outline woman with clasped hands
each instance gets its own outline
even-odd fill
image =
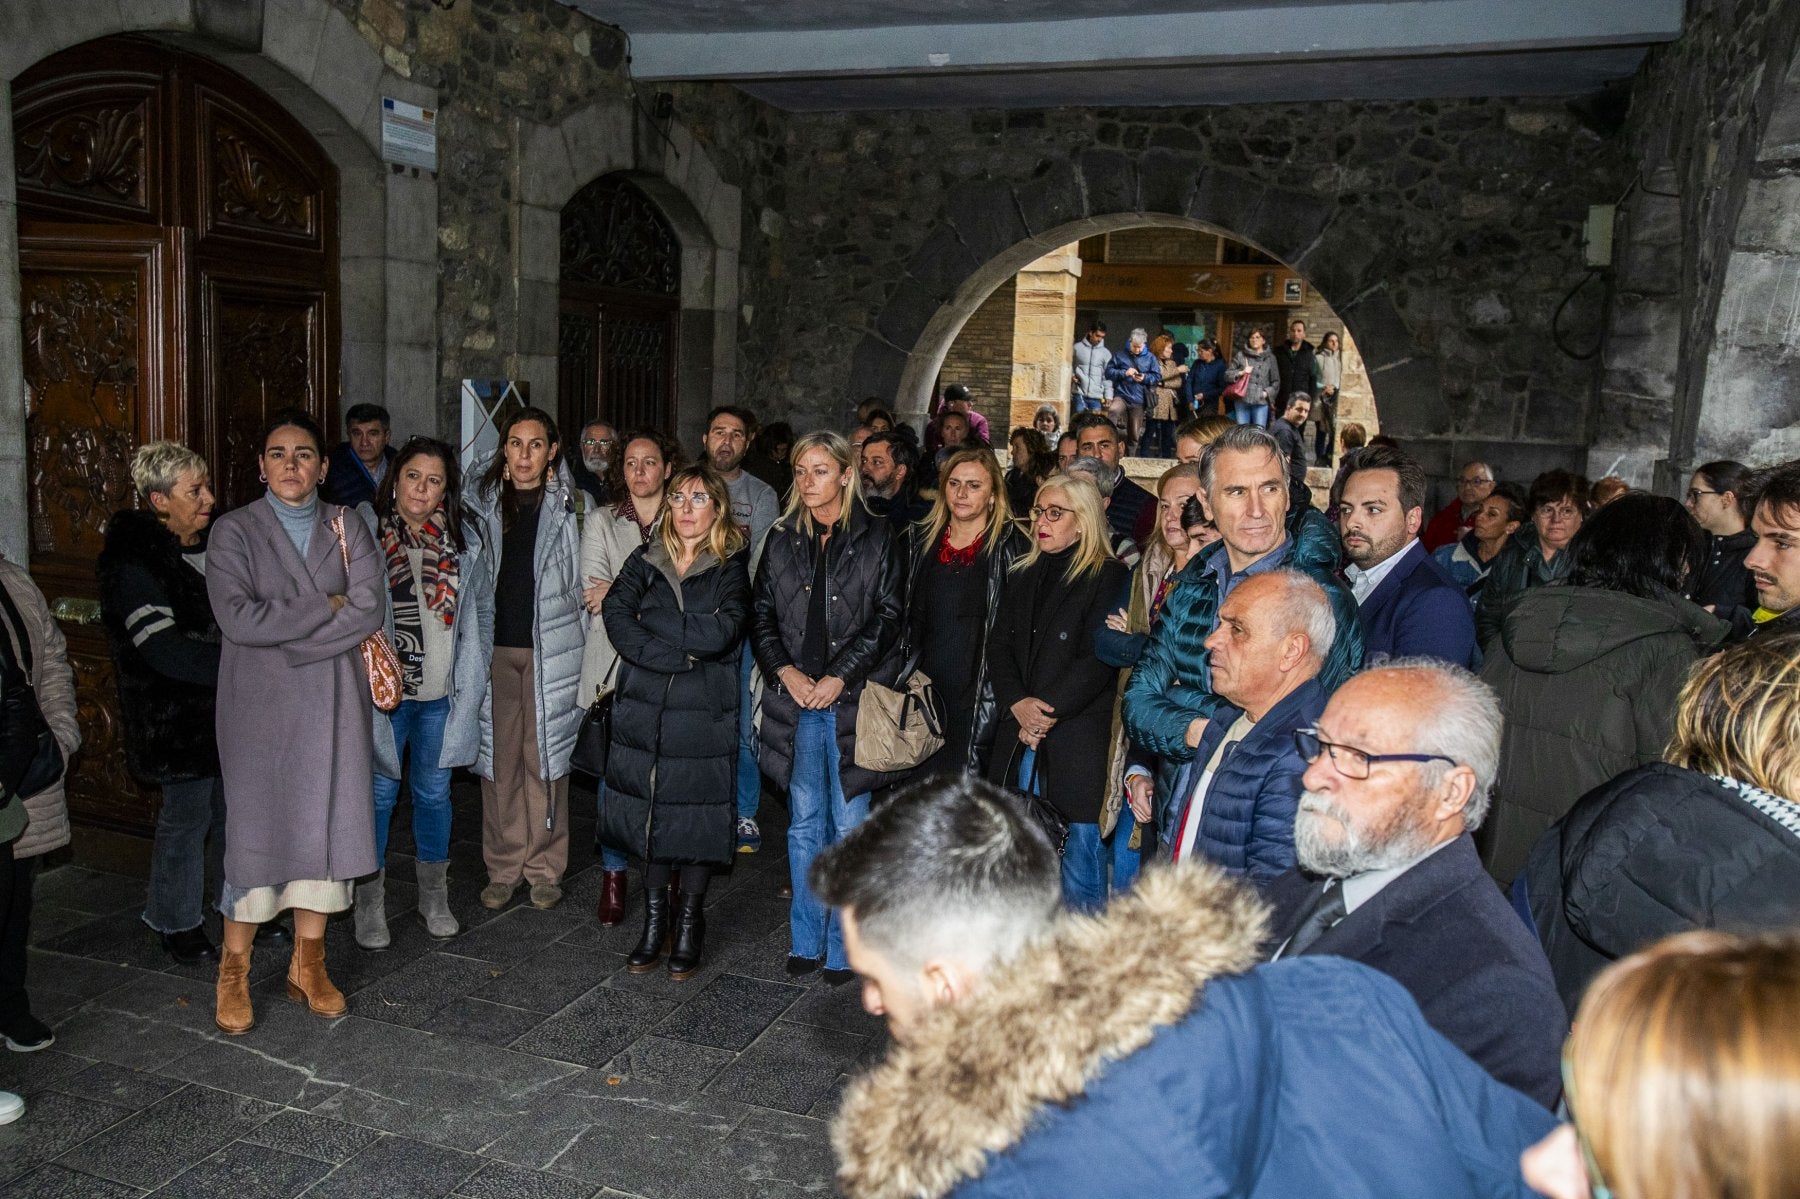
[[[372,704],[369,681],[357,647],[383,625],[386,581],[381,554],[363,521],[319,500],[317,490],[327,471],[319,425],[306,413],[289,409],[270,418],[258,458],[266,496],[219,518],[209,541],[206,576],[209,598],[223,638],[217,698],[217,734],[227,818],[225,877],[220,906],[225,918],[215,1021],[229,1035],[246,1033],[254,1022],[247,981],[255,929],[284,910],[293,910],[295,942],[287,979],[287,996],[324,1018],[344,1015],[347,1001],[326,974],[323,939],[328,914],[351,907],[353,881],[376,870],[372,781]]]
[[[786,511],[768,533],[756,578],[751,640],[765,685],[761,729],[761,768],[775,786],[788,788],[791,819],[788,836],[792,889],[790,975],[798,977],[824,966],[827,979],[836,985],[852,978],[838,920],[813,893],[807,876],[814,857],[866,818],[871,792],[900,778],[856,765],[854,750],[858,704],[865,683],[872,675],[890,684],[899,668],[902,552],[892,542],[888,523],[867,512],[858,495],[858,469],[848,442],[833,432],[814,432],[798,438],[792,449],[793,485]]]

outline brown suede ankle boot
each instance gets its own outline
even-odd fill
[[[290,1001],[306,1003],[312,1013],[329,1018],[343,1015],[347,1009],[346,999],[327,975],[324,957],[324,942],[322,938],[314,939],[296,937],[294,951],[287,977],[287,993]]]
[[[215,1024],[228,1035],[241,1035],[253,1028],[254,1018],[248,987],[248,978],[251,956],[250,951],[236,952],[222,947],[217,977]]]

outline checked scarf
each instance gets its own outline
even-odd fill
[[[459,559],[448,543],[443,528],[442,507],[425,521],[416,537],[398,513],[389,514],[381,523],[381,542],[385,557],[394,618],[394,650],[401,663],[405,692],[412,695],[420,689],[424,656],[422,621],[427,610],[447,627],[453,625],[457,600]],[[417,588],[407,551],[414,548],[423,550]]]

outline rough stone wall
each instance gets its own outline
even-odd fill
[[[970,389],[973,407],[989,420],[992,430],[1007,424],[1013,388],[1016,288],[1014,280],[1009,280],[991,294],[966,325],[951,353],[946,357],[941,375],[942,385],[961,383]]]
[[[1545,334],[1557,303],[1581,277],[1581,228],[1589,204],[1616,198],[1625,178],[1617,148],[1580,128],[1557,99],[1237,106],[1227,108],[780,114],[719,85],[675,88],[678,118],[719,158],[722,174],[745,189],[743,400],[764,413],[804,422],[842,417],[836,397],[866,334],[881,340],[900,324],[893,309],[920,260],[942,261],[948,287],[980,264],[961,265],[967,241],[1003,242],[1019,221],[1018,197],[1075,175],[1090,213],[1189,202],[1199,178],[1214,189],[1218,217],[1191,207],[1188,214],[1232,228],[1233,213],[1266,229],[1308,219],[1323,201],[1350,252],[1306,265],[1307,274],[1339,307],[1384,292],[1374,323],[1417,342],[1418,355],[1383,362],[1383,370],[1430,373],[1448,416],[1427,415],[1416,430],[1435,474],[1466,452],[1486,453],[1514,473],[1583,454],[1596,365],[1556,354]],[[1564,315],[1573,339],[1593,340],[1600,322],[1599,294],[1590,289]],[[1054,223],[1054,214],[1033,213],[1033,231]]]
[[[1771,315],[1783,303],[1781,256],[1800,252],[1800,233],[1791,216],[1797,196],[1789,182],[1800,159],[1800,136],[1777,126],[1800,121],[1791,68],[1800,34],[1800,6],[1785,0],[1689,0],[1683,38],[1653,51],[1635,81],[1625,135],[1641,185],[1625,204],[1618,253],[1617,293],[1608,332],[1607,373],[1595,426],[1596,448],[1628,450],[1654,467],[1658,489],[1676,491],[1693,464],[1720,453],[1761,454],[1756,444],[1763,431],[1800,418],[1800,380],[1789,354],[1796,322]],[[1789,270],[1789,291],[1800,276]]]
[[[516,230],[511,228],[519,159],[516,119],[550,124],[604,96],[623,94],[627,85],[619,73],[602,69],[593,58],[595,39],[609,36],[600,26],[554,0],[461,0],[449,9],[401,0],[332,0],[398,74],[437,90],[439,151],[438,271],[439,395],[446,407],[455,407],[458,381],[467,377],[505,377],[514,373],[511,358],[520,343]]]

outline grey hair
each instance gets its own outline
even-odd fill
[[[1413,690],[1413,695],[1428,692],[1412,720],[1413,752],[1442,755],[1475,772],[1475,786],[1464,809],[1465,828],[1472,832],[1480,826],[1488,813],[1500,755],[1504,718],[1497,692],[1477,676],[1462,667],[1431,658],[1413,657],[1390,660],[1360,672],[1364,676],[1394,672],[1422,676],[1427,688]],[[1437,786],[1453,767],[1441,762],[1422,763],[1422,774],[1427,787]]]
[[[1275,457],[1279,461],[1285,462],[1285,452],[1277,439],[1265,430],[1253,425],[1234,425],[1205,448],[1199,463],[1201,488],[1211,498],[1218,456],[1226,452],[1248,452],[1260,450]]]
[[[171,494],[182,472],[194,471],[204,478],[209,477],[209,469],[205,460],[193,450],[177,442],[164,440],[144,444],[135,452],[130,469],[131,479],[141,498],[147,503],[152,492]]]
[[[1111,498],[1117,478],[1117,468],[1108,467],[1102,460],[1092,456],[1078,456],[1064,469],[1064,473],[1076,472],[1091,478],[1103,499]]]
[[[1129,342],[1139,342],[1147,344],[1148,340],[1148,336],[1147,332],[1144,328],[1140,327],[1132,329],[1129,338]]]
[[[1295,569],[1278,569],[1267,573],[1266,577],[1277,580],[1282,584],[1282,592],[1276,602],[1283,632],[1302,632],[1308,637],[1311,658],[1315,665],[1322,665],[1335,641],[1337,630],[1336,618],[1323,586],[1307,575]]]

